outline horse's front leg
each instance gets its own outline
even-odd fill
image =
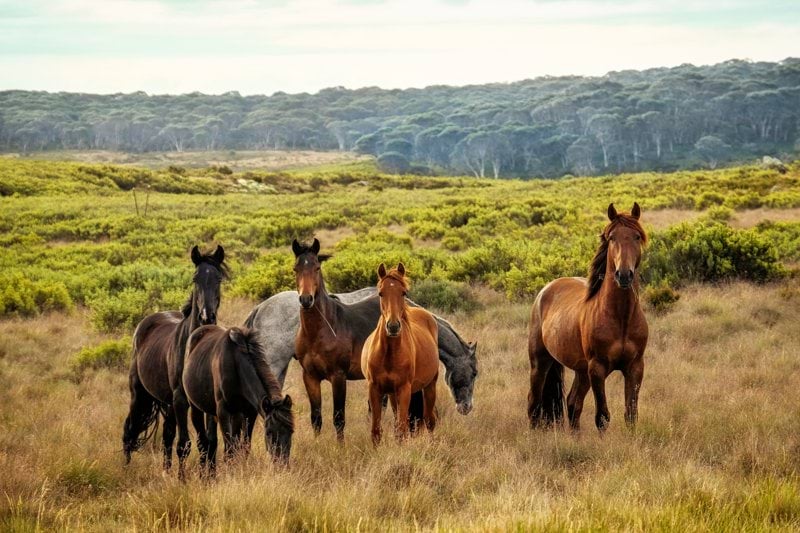
[[[227,463],[232,458],[235,452],[237,443],[237,435],[234,430],[234,417],[228,410],[226,405],[221,401],[217,401],[217,417],[223,433],[224,449],[224,459]]]
[[[304,369],[303,372],[303,380],[310,403],[310,411],[311,421],[315,436],[318,436],[322,427],[321,400],[321,381]]]
[[[397,404],[396,419],[396,431],[397,437],[401,440],[407,438],[409,431],[409,421],[408,416],[411,397],[411,382],[402,385],[397,388],[395,394]]]
[[[589,361],[589,374],[591,385],[595,400],[596,406],[596,413],[595,420],[597,428],[602,432],[606,429],[610,421],[610,414],[607,404],[605,390],[605,381],[608,374],[608,368],[606,363],[595,358]]]
[[[424,412],[423,417],[425,425],[428,431],[432,432],[434,430],[436,423],[436,414],[435,410],[436,396],[436,387],[438,375],[424,389]]]
[[[333,421],[336,431],[337,438],[341,443],[344,439],[345,418],[346,396],[346,374],[339,372],[332,377],[331,382],[333,397]]]
[[[643,357],[639,356],[628,364],[623,372],[625,385],[625,419],[628,427],[633,428],[637,422],[638,414],[638,398],[641,385],[643,379],[644,367]]]
[[[369,402],[371,413],[371,433],[373,445],[376,446],[380,443],[382,434],[381,422],[382,414],[382,402],[384,397],[381,393],[378,386],[373,383],[369,383]]]

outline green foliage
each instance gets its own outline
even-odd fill
[[[467,284],[445,280],[431,279],[425,279],[414,283],[409,294],[409,298],[424,307],[445,312],[464,311],[472,311],[478,308],[479,304]]]
[[[265,254],[249,265],[244,273],[236,278],[232,286],[232,294],[262,300],[280,292],[295,289],[295,280],[293,271],[294,259],[291,253],[281,252]]]
[[[31,316],[41,312],[53,310],[69,310],[73,308],[73,302],[67,289],[63,283],[49,280],[32,281],[28,279],[20,272],[0,273],[0,316],[5,315]]]
[[[645,300],[653,310],[659,313],[665,313],[671,310],[680,298],[680,294],[667,283],[663,282],[656,286],[650,286],[645,289],[644,296]]]
[[[712,282],[735,278],[761,282],[781,277],[786,272],[779,260],[779,255],[774,245],[755,230],[737,230],[715,221],[701,221],[693,223],[683,223],[653,237],[647,260],[646,277],[650,282],[666,281],[673,285],[689,281]]]
[[[130,364],[131,344],[131,337],[123,337],[122,339],[105,341],[93,347],[85,347],[73,357],[71,364],[72,368],[79,374],[88,369],[96,369],[105,368],[115,370],[127,370]]]

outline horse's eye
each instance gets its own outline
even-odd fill
[[[407,296],[407,292],[405,291],[403,291],[403,296],[405,297]]]
[[[640,239],[641,241],[641,237],[640,235],[636,235],[635,238],[635,240],[639,241]]]
[[[382,298],[383,296],[382,292],[380,292],[379,291],[378,296]]]

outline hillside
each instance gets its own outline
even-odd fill
[[[441,86],[402,90],[328,88],[314,94],[240,95],[234,92],[223,94],[150,95],[142,93],[103,95],[17,91],[0,91],[0,150],[15,152],[74,149],[111,150],[132,152],[206,150],[295,150],[352,151],[379,157],[384,170],[423,173],[437,172],[516,177],[602,174],[641,170],[671,170],[715,166],[730,161],[747,161],[766,155],[796,154],[798,111],[800,107],[800,60],[791,58],[778,63],[733,60],[710,66],[683,65],[679,67],[613,72],[601,77],[545,77],[511,83],[457,87]]]

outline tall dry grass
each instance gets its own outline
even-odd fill
[[[325,419],[322,435],[314,439],[308,419],[308,408],[297,365],[291,368],[286,390],[294,397],[298,421],[290,469],[275,469],[265,455],[262,427],[256,428],[254,452],[249,459],[221,466],[216,482],[203,482],[195,473],[185,485],[160,470],[160,453],[148,445],[127,468],[123,466],[120,435],[128,399],[124,372],[101,370],[76,375],[68,363],[82,345],[98,342],[81,313],[0,322],[0,529],[22,531],[41,529],[98,530],[430,530],[539,530],[796,530],[800,525],[800,362],[799,293],[798,287],[736,285],[688,288],[672,312],[650,318],[651,332],[638,428],[632,433],[623,426],[622,377],[615,373],[607,385],[613,421],[604,438],[593,429],[594,402],[589,396],[580,435],[558,430],[529,431],[525,415],[528,366],[525,348],[529,305],[509,304],[491,293],[482,294],[484,309],[472,315],[450,317],[467,338],[479,340],[480,374],[475,393],[475,410],[467,418],[457,414],[444,384],[439,387],[441,420],[436,432],[400,445],[388,438],[377,450],[370,444],[364,384],[349,384],[346,443],[337,446],[332,426],[329,388],[324,399]],[[227,303],[220,316],[229,324],[243,319],[252,304],[240,300]]]

